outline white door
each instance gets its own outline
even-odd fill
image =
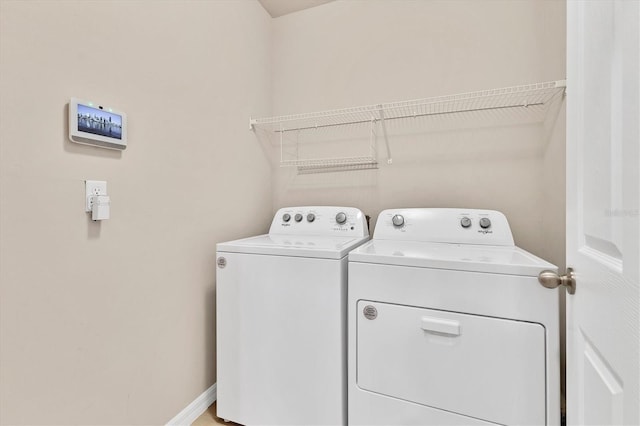
[[[640,425],[639,289],[640,275],[640,225],[639,202],[640,195],[639,104],[640,93],[639,42],[640,2],[633,0],[568,2],[567,64],[567,265],[575,269],[577,288],[575,295],[567,295],[567,425]]]

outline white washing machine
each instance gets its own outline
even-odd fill
[[[560,396],[558,291],[545,288],[537,282],[537,275],[544,270],[558,271],[555,266],[515,246],[510,228],[504,215],[496,211],[461,209],[400,209],[383,211],[378,218],[373,239],[349,254],[349,340],[348,389],[350,425],[560,425]]]
[[[280,209],[274,217],[269,234],[217,244],[217,416],[245,425],[345,425],[347,416],[346,354],[347,276],[347,252],[369,240],[366,219],[359,209],[345,207],[297,207]]]

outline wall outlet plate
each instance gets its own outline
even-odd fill
[[[107,195],[107,181],[101,181],[85,180],[85,212],[91,212],[91,197],[95,195]]]

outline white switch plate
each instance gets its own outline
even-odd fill
[[[90,213],[91,209],[91,197],[95,195],[107,195],[107,181],[100,181],[86,180],[85,183],[86,192],[85,197],[85,211]]]

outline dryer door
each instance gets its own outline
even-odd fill
[[[365,390],[483,420],[508,425],[545,425],[545,329],[540,324],[360,300],[358,304],[357,335],[357,382],[359,387]]]

